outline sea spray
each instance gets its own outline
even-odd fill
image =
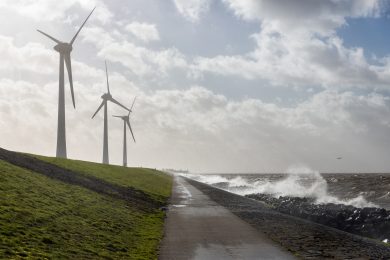
[[[235,175],[231,177],[227,175],[186,174],[185,176],[207,184],[215,186],[236,194],[242,195],[257,194],[269,194],[275,197],[284,196],[305,198],[312,198],[316,204],[324,204],[329,203],[349,205],[360,208],[367,207],[377,207],[377,205],[371,202],[369,202],[361,195],[347,199],[341,199],[328,193],[328,183],[318,171],[315,171],[304,165],[295,165],[287,168],[285,177],[280,180],[273,180],[265,178],[259,178],[253,181],[250,181],[244,177]]]

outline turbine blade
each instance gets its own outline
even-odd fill
[[[122,118],[122,116],[119,116],[113,115],[113,117],[120,118]]]
[[[55,42],[59,44],[60,43],[62,43],[60,41],[53,37],[47,34],[40,30],[36,30],[39,32],[49,38]]]
[[[93,119],[103,106],[105,102],[105,101],[104,99],[92,117],[92,119]]]
[[[75,108],[75,104],[74,91],[73,86],[72,69],[70,53],[65,55],[65,61],[68,73],[69,79],[70,87],[72,98],[74,108]]]
[[[136,100],[137,96],[134,98],[134,99],[129,112],[128,114],[129,116],[132,111],[134,104]]]
[[[111,98],[110,101],[118,105],[119,106],[120,106],[126,110],[129,111],[129,109],[123,105],[113,98]]]
[[[108,73],[107,66],[107,62],[105,61],[106,76],[107,84],[107,88],[109,94],[110,92],[109,84]]]
[[[127,119],[126,122],[132,135],[134,142],[136,142],[136,140],[135,140],[133,132],[129,121]]]
[[[88,16],[79,29],[72,39],[70,43],[70,45],[72,45],[77,37],[79,33],[89,18],[95,9],[97,7],[94,7],[90,14]]]

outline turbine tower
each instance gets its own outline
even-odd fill
[[[131,110],[121,104],[113,98],[110,92],[109,84],[107,67],[107,63],[105,62],[106,75],[107,85],[107,93],[104,93],[101,97],[103,100],[97,110],[92,117],[92,120],[104,105],[104,126],[103,147],[103,164],[109,164],[108,143],[108,126],[107,109],[108,101],[109,101],[121,107],[130,112],[131,112]]]
[[[94,8],[83,23],[70,42],[62,42],[40,30],[36,30],[52,40],[58,44],[53,49],[60,53],[59,79],[59,88],[58,111],[58,116],[57,139],[57,144],[56,157],[67,158],[66,138],[65,115],[65,106],[64,83],[64,62],[67,68],[72,99],[73,105],[75,109],[75,101],[73,87],[73,83],[71,63],[71,52],[73,48],[73,44],[81,30],[95,9]]]
[[[121,116],[113,116],[119,118],[121,118],[122,119],[124,124],[123,128],[124,132],[123,147],[123,166],[126,167],[127,165],[127,144],[126,131],[127,125],[133,138],[134,142],[136,142],[134,136],[131,126],[129,118],[130,118],[130,114],[133,110],[132,111],[135,102],[136,100],[136,98],[134,98],[132,105],[128,114],[129,115]]]

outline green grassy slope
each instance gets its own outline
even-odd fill
[[[131,205],[122,200],[99,194],[88,189],[54,180],[37,173],[20,168],[0,160],[0,259],[25,257],[44,259],[97,259],[101,258],[108,259],[157,259],[157,249],[162,236],[164,216],[163,212],[156,210],[145,211]],[[63,165],[70,169],[95,176],[120,185],[133,187],[153,195],[157,200],[166,201],[170,194],[171,186],[171,178],[156,171],[141,169],[133,169],[67,160],[53,160],[59,165]]]
[[[106,181],[119,185],[139,189],[150,195],[157,200],[165,202],[166,198],[170,195],[172,183],[171,177],[156,170],[145,168],[128,168],[119,166],[107,165],[96,163],[74,160],[51,157],[35,156],[36,158],[54,164],[63,168],[78,172],[87,175],[91,175],[105,180]]]

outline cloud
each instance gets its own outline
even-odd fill
[[[161,39],[160,38],[156,25],[152,24],[134,22],[127,25],[126,25],[125,29],[131,33],[136,37],[141,40],[145,42],[153,41],[157,41]]]
[[[385,155],[378,154],[390,141],[386,136],[389,129],[390,107],[388,98],[374,93],[364,96],[357,95],[351,92],[324,91],[315,95],[311,98],[292,107],[287,107],[277,104],[264,102],[258,99],[246,99],[239,101],[230,100],[224,96],[216,94],[200,86],[196,86],[186,90],[158,91],[151,95],[145,96],[141,95],[134,124],[150,133],[150,143],[156,142],[156,147],[168,142],[176,151],[165,151],[160,163],[165,159],[169,161],[180,157],[179,167],[187,167],[184,162],[194,160],[199,170],[220,171],[253,171],[269,168],[280,171],[294,163],[304,161],[322,170],[334,170],[338,167],[348,171],[350,166],[332,164],[335,154],[343,154],[360,169],[378,169],[377,163],[385,159]],[[377,140],[387,140],[382,144]]]
[[[159,51],[155,51],[142,47],[136,45],[130,42],[123,42],[121,43],[112,43],[101,50],[98,55],[112,61],[120,63],[127,68],[133,73],[140,76],[144,76],[156,74],[158,76],[167,76],[168,71],[175,68],[186,67],[186,61],[183,55],[175,48],[171,48]]]
[[[380,14],[381,0],[325,0],[321,1],[301,0],[223,0],[227,7],[233,11],[235,15],[245,20],[258,20],[267,23],[271,22],[280,30],[285,32],[303,29],[323,34],[327,34],[331,32],[336,28],[345,23],[345,17],[374,17]]]
[[[210,8],[211,0],[173,0],[176,7],[179,13],[186,19],[191,22],[198,22],[202,14],[206,13],[209,9]]]
[[[259,32],[250,36],[255,46],[252,51],[232,56],[194,57],[173,46],[165,44],[165,34],[154,44],[136,40],[119,24],[109,21],[110,31],[101,21],[87,26],[81,35],[72,60],[77,110],[72,109],[68,83],[66,85],[68,151],[71,158],[95,161],[101,160],[103,125],[101,113],[92,121],[91,116],[101,101],[101,94],[106,90],[103,58],[111,61],[109,69],[112,95],[125,105],[130,105],[134,96],[138,97],[131,120],[137,143],[128,142],[129,164],[136,166],[188,168],[195,171],[241,172],[248,171],[280,171],[295,163],[306,163],[317,169],[325,171],[372,171],[389,169],[390,165],[386,157],[389,152],[390,102],[388,97],[371,88],[386,88],[390,78],[390,58],[377,59],[375,66],[367,61],[362,48],[347,48],[335,32],[336,28],[344,23],[345,17],[377,16],[376,1],[324,1],[315,8],[309,3],[301,10],[289,2],[241,1],[225,0],[225,4],[240,19],[259,24]],[[30,37],[18,35],[14,37],[1,35],[0,40],[0,76],[0,108],[2,147],[21,151],[53,155],[55,151],[58,89],[58,53],[39,43],[29,42]],[[300,87],[315,91],[308,94],[308,98],[286,105],[283,97],[275,103],[259,98],[245,98],[224,94],[223,87],[214,82],[240,87],[247,80],[257,83],[264,78],[271,86]],[[122,156],[122,122],[109,117],[109,142],[111,162],[120,164]],[[180,6],[199,6],[181,13],[191,21],[196,23],[210,7],[210,2],[178,2]],[[176,70],[193,75],[211,74],[218,80],[202,81],[209,78],[182,79],[177,76]],[[42,17],[42,21],[66,19],[72,24],[83,17],[70,17],[61,12],[49,17]],[[167,78],[171,79],[158,90],[144,87]],[[78,3],[58,4],[63,11],[77,7]],[[109,103],[109,115],[125,112]],[[42,15],[44,11],[25,15],[31,19],[41,20],[36,14]],[[223,93],[214,93],[204,85],[213,85]],[[156,26],[164,32],[166,24],[156,22]],[[282,2],[292,10],[284,15]],[[362,94],[358,94],[354,87],[365,88]],[[344,157],[335,164],[335,155]],[[47,3],[42,8],[55,8]],[[89,4],[85,4],[85,12],[89,11]],[[306,17],[300,14],[311,11]],[[25,4],[32,8],[33,2]],[[306,2],[294,1],[297,5]],[[294,20],[294,15],[303,17]],[[22,1],[15,1],[22,7]]]
[[[388,88],[389,79],[388,61],[384,59],[381,66],[371,64],[366,59],[364,49],[358,47],[354,48],[347,48],[340,37],[336,34],[336,29],[345,24],[347,17],[376,17],[381,14],[381,2],[376,0],[364,1],[339,1],[327,0],[323,1],[299,0],[280,0],[272,1],[262,0],[258,1],[252,0],[224,0],[225,5],[234,12],[236,16],[248,21],[258,22],[261,27],[261,31],[249,37],[255,42],[254,50],[245,54],[231,56],[223,55],[212,57],[197,57],[192,67],[193,74],[198,75],[204,73],[238,77],[249,80],[267,80],[272,85],[290,87],[305,87],[346,88],[358,87],[365,88]]]
[[[13,38],[5,36],[0,36],[0,56],[2,57],[2,61],[0,64],[0,73],[13,73],[27,71],[40,74],[50,74],[54,72],[54,64],[56,64],[56,59],[54,59],[54,55],[52,55],[51,50],[47,50],[42,44],[36,43],[28,43],[21,47],[16,47]]]
[[[48,0],[25,1],[23,0],[5,0],[0,2],[0,8],[4,8],[10,10],[19,14],[22,16],[30,18],[37,21],[53,21],[66,18],[66,19],[70,18],[66,15],[68,10],[75,6],[78,6],[87,11],[91,11],[93,7],[97,7],[94,15],[90,20],[97,20],[103,23],[109,22],[113,15],[102,1],[98,0],[72,0],[59,2],[55,2]]]
[[[278,32],[268,28],[264,28],[261,32],[254,36],[257,46],[255,50],[245,55],[206,57],[199,57],[195,59],[193,69],[197,73],[201,72],[210,73],[226,76],[235,76],[250,80],[265,79],[272,85],[291,87],[299,86],[304,87],[319,86],[327,88],[349,88],[358,86],[364,88],[386,88],[390,82],[388,77],[389,71],[385,66],[379,67],[371,65],[366,59],[362,48],[346,48],[339,37],[334,36],[324,39],[320,39],[305,35],[283,35]]]
[[[111,93],[123,104],[130,105],[134,95],[138,97],[131,120],[137,140],[137,144],[129,143],[130,164],[139,166],[188,168],[199,171],[262,171],[271,170],[280,171],[297,162],[305,162],[320,170],[350,170],[354,167],[361,170],[385,169],[389,167],[386,158],[390,144],[388,133],[390,125],[390,102],[388,98],[378,93],[359,95],[350,91],[328,90],[315,94],[309,99],[288,107],[280,103],[266,102],[260,99],[249,98],[234,100],[200,86],[195,86],[185,89],[146,91],[127,79],[121,74],[113,70],[110,74]],[[0,107],[2,146],[10,149],[51,155],[55,151],[57,104],[57,71],[53,71],[53,79],[41,84],[34,81],[30,82],[3,77],[0,83]],[[94,120],[89,119],[101,101],[100,96],[105,90],[104,71],[75,60],[75,90],[77,105],[77,110],[72,109],[68,87],[66,92],[69,157],[87,160],[99,161],[101,156],[102,114],[98,115]],[[110,118],[110,149],[112,162],[120,164],[122,137],[122,123]],[[8,39],[6,47],[24,63],[23,58],[30,59],[25,54],[28,45],[16,47],[12,40]],[[122,114],[122,110],[110,103],[109,114]],[[344,157],[343,161],[336,165],[332,162],[336,154]],[[40,60],[48,55],[44,52],[37,52],[35,59]],[[56,59],[52,66],[57,67]]]
[[[113,32],[111,33],[100,27],[93,27],[91,28],[86,28],[85,36],[83,36],[83,41],[94,44],[99,49],[98,56],[104,59],[107,59],[113,62],[117,62],[121,64],[133,73],[141,77],[153,75],[159,77],[166,77],[168,72],[173,69],[187,68],[187,63],[185,55],[180,52],[175,48],[170,48],[155,50],[134,43],[130,41],[120,33]]]

